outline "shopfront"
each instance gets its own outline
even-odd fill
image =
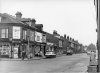
[[[5,42],[1,43],[0,44],[0,51],[1,57],[7,57],[7,58],[11,57],[11,47],[10,43],[5,43],[7,42],[3,43]]]
[[[18,46],[17,44],[13,46],[13,58],[18,58],[18,54],[19,50],[18,52],[19,48],[19,44]]]
[[[42,44],[43,38],[43,33],[35,31],[35,38],[36,44],[35,51],[35,55],[40,55],[40,52],[41,50],[44,55],[44,45]]]
[[[22,28],[23,27],[17,26],[13,26],[12,29],[12,39],[10,40],[11,42],[11,58],[20,58],[21,57],[21,53],[23,46],[23,44],[21,42],[21,36],[22,30],[21,32]]]

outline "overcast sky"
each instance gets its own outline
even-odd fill
[[[37,22],[35,23],[39,23],[43,24],[43,30],[47,32],[51,33],[54,31],[52,30],[57,30],[57,32],[63,36],[65,33],[68,37],[69,36],[75,39],[76,40],[77,40],[81,43],[85,45],[87,45],[91,43],[92,43],[96,44],[97,38],[96,27],[97,29],[96,22],[96,17],[94,4],[93,1],[95,0],[0,0],[1,2],[0,6],[1,8],[0,12],[5,13],[7,13],[15,16],[15,13],[18,11],[22,12],[22,17],[27,18],[35,18]]]

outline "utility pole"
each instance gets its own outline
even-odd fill
[[[96,16],[97,26],[97,43],[98,55],[98,59],[97,72],[100,72],[100,0],[96,0],[94,1],[95,3],[96,10],[96,14],[97,18]]]
[[[98,16],[97,21],[97,35],[98,35],[97,39],[97,43],[98,55],[98,68],[97,69],[99,73],[100,71],[100,0],[97,0],[97,16],[98,14],[97,18]]]

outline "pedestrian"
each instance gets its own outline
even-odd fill
[[[95,53],[92,51],[91,50],[90,57],[90,61],[94,61],[95,59]]]
[[[27,55],[27,58],[30,59],[32,58],[32,53],[30,51]]]
[[[22,52],[22,60],[24,60],[26,53],[24,49]]]

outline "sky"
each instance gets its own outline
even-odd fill
[[[25,18],[34,18],[36,19],[36,23],[39,24],[43,24],[43,30],[50,33],[53,33],[53,30],[56,30],[62,37],[65,34],[70,37],[75,38],[73,39],[78,40],[78,42],[84,45],[88,45],[92,43],[95,44],[96,44],[97,40],[97,35],[96,30],[97,26],[96,21],[96,14],[93,0],[0,0],[0,12],[3,13],[7,13],[11,15],[15,16],[15,13],[18,11],[22,13],[23,14],[22,17]]]

